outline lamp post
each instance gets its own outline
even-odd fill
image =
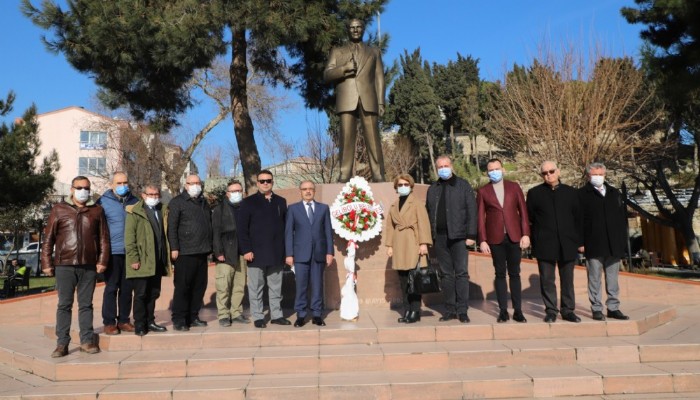
[[[627,217],[627,208],[628,194],[627,187],[624,181],[622,183],[621,189],[624,200],[625,208],[625,223],[626,227],[627,253],[627,265],[628,271],[631,271],[632,265],[631,243],[629,231],[629,221]]]

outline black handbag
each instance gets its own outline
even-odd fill
[[[427,267],[420,267],[420,257],[415,269],[409,270],[407,292],[410,294],[427,294],[440,292],[440,285],[438,273],[435,269],[431,267],[429,262]]]

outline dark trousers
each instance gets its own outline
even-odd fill
[[[295,304],[294,308],[299,318],[305,318],[309,302],[307,302],[309,283],[311,287],[311,296],[310,307],[313,317],[321,317],[324,309],[323,296],[323,278],[325,262],[317,262],[311,259],[310,263],[295,263],[295,277],[296,287]]]
[[[93,318],[93,297],[97,275],[95,265],[84,265],[80,266],[55,266],[56,288],[58,295],[58,302],[56,316],[56,333],[58,345],[68,345],[71,339],[70,332],[72,313],[72,308],[76,291],[79,306],[78,317],[81,344],[93,343],[94,339]]]
[[[118,323],[129,323],[132,304],[132,288],[131,281],[126,279],[125,270],[125,255],[121,254],[112,254],[110,257],[110,262],[108,267],[104,273],[105,283],[105,287],[103,296],[102,315],[104,325],[114,325]]]
[[[158,274],[150,277],[134,278],[130,279],[134,291],[133,310],[134,323],[136,328],[141,330],[145,330],[147,325],[155,322],[155,308],[156,300],[160,297],[162,276]]]
[[[562,315],[574,312],[575,306],[574,279],[574,268],[575,260],[538,260],[538,266],[540,277],[540,283],[541,293],[547,314],[557,314],[560,310]],[[561,289],[561,311],[557,306],[557,290],[555,280],[555,268],[558,266]]]
[[[500,310],[507,310],[508,306],[507,302],[508,286],[506,282],[506,273],[509,279],[512,306],[516,310],[521,310],[521,283],[520,272],[521,250],[518,242],[512,242],[506,233],[503,243],[497,244],[489,244],[491,251],[493,264],[495,269],[495,277],[494,284],[497,296],[498,304]]]
[[[14,297],[17,286],[21,283],[22,277],[9,277],[5,278],[3,287],[4,291],[4,297],[9,298]],[[29,271],[25,272],[29,274]]]
[[[435,239],[434,246],[440,268],[441,282],[441,289],[443,293],[446,309],[447,312],[458,313],[466,313],[468,309],[469,287],[468,262],[468,253],[466,247],[465,239],[448,239],[446,234],[438,234]]]
[[[207,254],[196,254],[194,255],[180,255],[177,259],[175,264],[174,281],[174,291],[172,305],[172,320],[175,325],[190,325],[192,321],[198,318],[198,314],[203,302],[203,298],[207,286],[208,274]]]
[[[421,309],[422,296],[419,294],[408,294],[408,278],[410,270],[399,270],[398,273],[399,277],[399,281],[402,293],[403,307],[405,312],[408,311],[414,311],[420,313]]]

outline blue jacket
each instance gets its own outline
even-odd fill
[[[314,209],[313,222],[310,222],[307,214],[307,210],[304,202],[295,203],[289,206],[287,213],[285,235],[286,256],[294,256],[294,263],[310,263],[312,260],[321,263],[325,263],[327,254],[334,255],[329,207],[325,204],[314,201]]]
[[[254,260],[248,263],[248,267],[284,266],[285,248],[285,225],[287,209],[286,199],[273,193],[271,201],[266,200],[264,195],[256,193],[243,199],[237,220],[238,242],[240,251],[243,255],[249,252],[254,252]]]
[[[124,236],[126,216],[126,206],[136,204],[139,200],[129,192],[125,196],[120,199],[114,193],[112,189],[108,189],[97,201],[97,204],[101,205],[104,210],[105,215],[110,234],[111,254],[126,254]]]

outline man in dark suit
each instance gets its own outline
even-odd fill
[[[281,307],[282,291],[282,276],[285,253],[285,245],[284,238],[287,207],[286,200],[272,192],[273,182],[273,174],[266,169],[257,174],[257,193],[247,197],[242,202],[238,221],[239,246],[248,265],[248,290],[251,314],[256,328],[266,328],[263,310],[263,290],[266,282],[268,287],[268,292],[271,323],[281,325],[291,325],[290,321],[284,318]]]
[[[348,28],[350,43],[332,49],[324,73],[324,81],[335,84],[336,112],[340,119],[340,149],[341,161],[339,182],[346,182],[350,179],[354,166],[357,127],[357,118],[361,120],[373,181],[382,182],[386,180],[378,121],[378,117],[383,115],[385,89],[383,65],[380,50],[362,43],[365,25],[361,19],[351,19]]]
[[[605,181],[606,166],[601,163],[592,163],[587,167],[588,183],[579,190],[580,203],[582,208],[583,217],[582,234],[584,245],[578,250],[586,256],[588,279],[588,291],[593,319],[604,321],[601,288],[601,275],[604,271],[605,278],[607,317],[624,320],[630,319],[619,310],[620,306],[618,276],[621,256],[624,256],[627,242],[627,216],[625,203],[620,192]]]
[[[540,287],[546,311],[545,322],[555,322],[559,311],[557,304],[557,291],[555,281],[555,269],[558,265],[561,288],[561,315],[563,319],[572,322],[580,322],[580,318],[575,313],[574,266],[578,253],[578,249],[583,243],[580,233],[580,208],[577,190],[560,182],[560,171],[553,161],[546,161],[541,164],[540,173],[544,180],[543,184],[534,187],[528,191],[526,204],[531,225],[532,235],[533,255],[537,258],[540,277]]]
[[[293,326],[300,327],[306,323],[307,303],[307,294],[309,283],[311,284],[311,300],[310,308],[313,316],[312,321],[315,325],[325,326],[322,316],[324,307],[323,300],[323,290],[324,268],[333,262],[333,245],[331,229],[330,211],[328,205],[314,201],[315,185],[310,181],[302,181],[299,186],[301,193],[302,201],[290,205],[287,213],[285,233],[286,263],[294,267],[295,273],[296,287],[295,310],[298,316]]]
[[[518,322],[526,322],[521,306],[521,285],[520,272],[521,250],[530,246],[530,230],[526,204],[522,190],[517,183],[509,181],[503,179],[503,167],[500,160],[495,158],[488,161],[487,168],[490,183],[478,190],[477,195],[478,217],[478,237],[481,251],[486,254],[491,254],[495,271],[495,286],[500,312],[496,322],[505,322],[510,319],[507,309],[507,297],[508,287],[506,281],[506,271],[509,277],[510,285],[511,299],[514,310],[513,319]]]

